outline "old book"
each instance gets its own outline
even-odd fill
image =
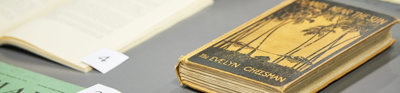
[[[0,44],[10,44],[27,50],[51,60],[70,67],[80,71],[87,72],[93,69],[79,60],[100,49],[105,48],[123,52],[147,39],[165,29],[199,11],[207,6],[212,4],[214,0],[21,0],[9,0],[0,2]]]
[[[398,22],[396,18],[379,13],[343,4],[331,1],[321,0],[287,0],[218,38],[195,50],[180,58],[176,68],[177,75],[180,83],[201,91],[210,92],[241,92],[245,93],[264,92],[282,92],[295,93],[299,92],[303,93],[315,92],[367,61],[390,46],[395,41],[391,36],[390,30],[391,26]]]

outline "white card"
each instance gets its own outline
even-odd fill
[[[111,70],[122,63],[123,62],[129,58],[129,57],[121,53],[108,49],[102,49],[88,56],[84,57],[81,61],[82,61],[87,64],[91,66],[99,71],[104,74]]]
[[[107,86],[101,84],[97,84],[95,85],[85,89],[78,92],[76,93],[121,93],[121,92],[117,90]]]

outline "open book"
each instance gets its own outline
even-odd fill
[[[123,52],[165,29],[171,26],[179,21],[212,4],[213,0],[32,0],[8,0],[0,2],[0,44],[8,44],[20,47],[54,61],[70,67],[80,71],[87,72],[93,68],[80,61],[84,57],[100,49],[105,48]]]

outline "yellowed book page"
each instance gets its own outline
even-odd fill
[[[55,7],[59,6],[61,4],[67,0],[1,0],[0,3],[0,36],[1,36],[22,24],[30,20],[51,10]]]
[[[81,62],[80,59],[102,48],[106,48],[119,51],[126,46],[138,39],[140,39],[147,34],[152,33],[150,30],[159,23],[165,20],[168,20],[169,16],[174,15],[186,7],[190,6],[195,1],[204,1],[202,0],[117,0],[119,1],[111,0],[76,0],[67,3],[54,11],[23,25],[14,31],[7,34],[7,36],[16,38],[27,42],[51,54],[78,65],[80,67],[87,67],[87,65]]]
[[[400,4],[400,0],[380,0],[383,1],[388,2],[396,4]]]

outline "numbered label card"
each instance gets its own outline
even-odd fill
[[[99,71],[104,74],[111,70],[122,63],[123,62],[129,58],[129,57],[121,53],[108,49],[102,49],[88,56],[84,57],[81,61],[82,61],[87,64],[91,66]]]
[[[121,93],[121,92],[117,90],[107,86],[105,86],[101,84],[97,84],[95,85],[85,89],[78,92],[76,93]]]

